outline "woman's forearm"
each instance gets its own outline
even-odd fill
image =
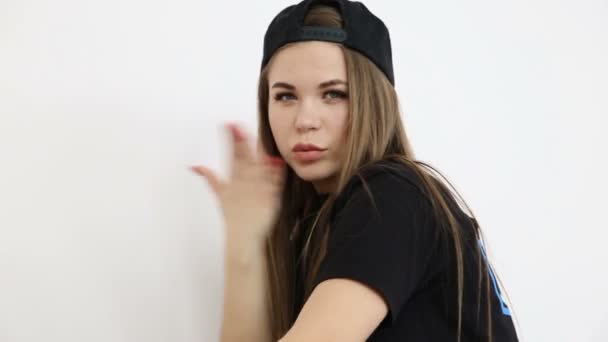
[[[239,342],[243,341],[254,342],[269,342],[271,337],[267,293],[267,268],[263,243],[240,242],[236,239],[228,237],[225,252],[223,313],[220,342]]]
[[[266,242],[273,229],[281,208],[280,204],[287,172],[286,163],[280,158],[271,156],[262,148],[256,153],[252,150],[249,137],[238,125],[228,123],[226,127],[232,139],[232,155],[228,180],[223,180],[209,168],[204,166],[192,166],[192,170],[205,178],[207,182],[219,200],[226,230],[225,248],[223,308],[220,336],[220,342],[269,342],[271,337],[270,310],[268,295],[268,285],[266,261]]]

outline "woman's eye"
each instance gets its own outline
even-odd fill
[[[279,93],[275,95],[274,99],[277,101],[285,101],[294,99],[295,97],[293,94],[289,93]]]
[[[348,97],[347,93],[346,93],[342,91],[332,90],[324,93],[324,96],[330,99],[337,99],[346,98]]]
[[[337,90],[331,90],[324,93],[323,97],[330,100],[339,99],[343,99],[348,97],[348,94],[345,92]],[[286,101],[295,100],[296,96],[292,93],[289,93],[285,92],[283,93],[277,93],[274,97],[275,101],[282,101],[280,102]]]

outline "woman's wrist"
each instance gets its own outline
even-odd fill
[[[261,238],[254,238],[241,235],[231,235],[230,230],[227,230],[225,246],[225,253],[226,265],[229,267],[236,267],[240,269],[258,265],[262,262],[265,262],[266,254],[266,240]]]

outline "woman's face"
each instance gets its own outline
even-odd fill
[[[280,154],[300,178],[313,184],[317,192],[322,193],[333,192],[344,152],[346,126],[348,114],[348,93],[346,68],[342,50],[336,44],[318,41],[308,41],[295,43],[279,51],[274,57],[268,73],[269,99],[269,123]]]

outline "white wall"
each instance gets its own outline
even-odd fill
[[[217,337],[220,311],[222,226],[217,204],[206,185],[185,168],[192,163],[205,163],[225,173],[226,138],[218,128],[222,121],[237,120],[255,128],[255,88],[261,55],[263,34],[272,16],[292,1],[166,1],[0,0],[0,341],[214,341]],[[454,182],[476,212],[486,232],[497,269],[507,287],[519,319],[522,341],[608,341],[608,256],[605,205],[608,139],[602,134],[608,123],[608,3],[604,1],[390,1],[370,0],[365,3],[385,21],[392,33],[397,88],[404,106],[404,118],[419,158],[437,166]]]

